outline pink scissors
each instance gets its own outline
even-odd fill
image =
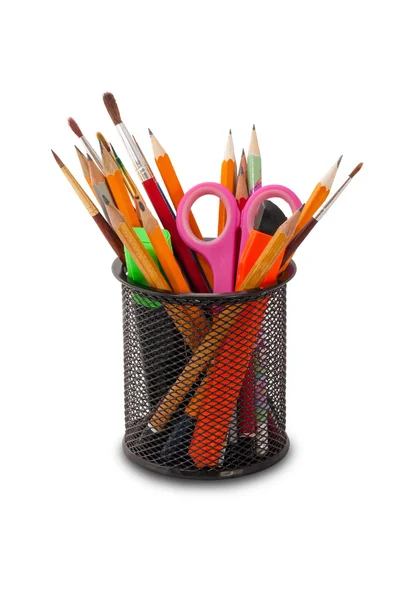
[[[276,185],[269,185],[259,189],[249,198],[241,214],[236,199],[228,189],[217,183],[203,183],[195,186],[186,193],[179,204],[176,219],[177,227],[181,238],[190,249],[201,254],[206,259],[212,270],[214,283],[213,288],[213,293],[225,293],[234,291],[235,274],[236,270],[235,259],[237,255],[237,240],[238,230],[241,229],[240,255],[254,224],[254,220],[261,203],[265,200],[277,197],[286,201],[293,212],[301,207],[301,202],[293,192],[284,186]],[[226,223],[224,229],[218,238],[208,241],[198,239],[193,233],[189,224],[189,214],[195,201],[205,195],[213,195],[217,197],[223,202],[226,212]]]

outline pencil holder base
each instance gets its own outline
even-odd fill
[[[125,437],[123,439],[123,450],[125,455],[129,460],[146,469],[165,476],[195,480],[215,480],[236,478],[252,474],[270,468],[282,460],[288,452],[290,446],[290,442],[287,435],[284,447],[276,454],[269,458],[254,464],[232,470],[185,470],[183,471],[177,468],[157,465],[136,455],[128,448]]]

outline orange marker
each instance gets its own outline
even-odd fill
[[[273,235],[280,225],[286,221],[286,217],[279,207],[272,202],[268,200],[263,202],[257,214],[254,224],[239,261],[236,284],[236,290],[240,285],[253,266],[259,256],[271,239]],[[283,257],[282,253],[265,277],[260,286],[262,287],[276,280]]]

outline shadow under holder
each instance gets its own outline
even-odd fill
[[[124,358],[125,422],[124,452],[129,459],[148,469],[162,474],[191,479],[218,479],[241,476],[268,468],[282,459],[288,451],[289,441],[286,431],[286,286],[296,273],[296,266],[292,261],[278,283],[270,288],[225,294],[177,294],[162,292],[133,283],[128,279],[120,259],[115,259],[112,272],[122,285]]]

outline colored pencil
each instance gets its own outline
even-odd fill
[[[280,270],[282,272],[285,267],[285,262],[289,263],[291,258],[297,249],[315,226],[322,218],[331,207],[337,199],[346,188],[353,178],[359,171],[362,167],[364,163],[359,163],[352,172],[351,172],[346,180],[330,199],[321,206],[318,210],[306,223],[292,239],[286,248],[282,266]]]
[[[147,250],[141,242],[134,229],[129,226],[121,212],[114,206],[107,202],[107,206],[112,225],[116,233],[136,263],[138,267],[150,286],[159,290],[172,292],[171,287],[160,271]],[[171,304],[165,304],[164,307],[188,345],[193,349],[192,340],[193,336],[191,323],[187,322],[187,314],[179,306]]]
[[[109,200],[110,205],[115,203],[108,185],[102,172],[98,168],[94,162],[89,155],[87,155],[89,171],[89,174],[96,197],[100,205],[105,217],[109,220],[107,205],[106,200]]]
[[[236,193],[236,197],[240,211],[242,211],[248,199],[249,194],[248,193],[248,189],[246,175],[242,164],[239,169],[239,172],[237,180]]]
[[[301,216],[297,225],[295,233],[297,234],[300,230],[302,228],[306,225],[313,215],[323,203],[328,196],[332,186],[342,159],[342,155],[338,160],[321,179],[317,184],[308,200],[305,204],[301,212]],[[285,270],[293,257],[292,253],[289,259],[283,259],[283,265],[279,272],[280,273]]]
[[[89,166],[87,157],[75,146],[74,145],[77,155],[78,159],[82,169],[84,177],[91,190],[93,191],[95,197],[95,192],[92,184],[89,172]]]
[[[104,218],[99,212],[97,208],[83,189],[54,151],[52,151],[54,157],[61,170],[81,201],[112,248],[123,264],[125,263],[124,248],[119,238]]]
[[[203,274],[191,251],[187,247],[182,240],[176,227],[175,216],[162,193],[152,172],[135,138],[131,135],[122,121],[116,101],[113,95],[109,93],[105,93],[103,97],[105,105],[111,118],[119,133],[133,161],[134,167],[141,180],[146,191],[161,221],[164,228],[168,230],[171,236],[173,247],[178,259],[183,267],[186,275],[195,291],[205,293],[209,291],[209,287]]]
[[[221,167],[221,172],[220,183],[230,191],[235,196],[236,178],[236,160],[235,156],[231,129],[230,128],[223,160]],[[218,235],[220,235],[224,228],[226,223],[226,212],[224,206],[220,199],[219,207],[218,230]]]
[[[247,161],[247,173],[248,183],[249,197],[254,192],[261,187],[262,183],[262,179],[261,158],[255,125],[253,125],[250,143],[248,152]]]
[[[154,249],[160,263],[173,291],[177,293],[190,293],[190,288],[178,264],[158,222],[141,199],[139,205],[143,226]]]
[[[103,171],[108,185],[117,206],[124,216],[128,224],[132,227],[140,227],[140,223],[136,213],[133,207],[120,170],[115,160],[109,151],[101,144]]]
[[[296,211],[291,217],[280,226],[274,235],[271,240],[257,259],[253,266],[241,284],[237,287],[237,291],[248,290],[253,289],[258,287],[268,272],[284,250],[293,236],[300,216],[300,211]]]
[[[134,260],[150,286],[160,290],[171,291],[170,286],[156,265],[149,253],[141,242],[137,234],[128,224],[122,213],[114,206],[107,201],[107,207],[113,228]]]
[[[297,227],[297,232],[306,224],[323,203],[328,196],[332,186],[342,159],[341,155],[337,161],[321,179],[317,184],[308,200],[305,204],[300,217]]]
[[[140,225],[142,225],[138,203],[142,200],[142,196],[139,190],[127,169],[115,150],[111,143],[110,145],[112,154],[117,164],[120,169],[123,176],[124,181],[129,193],[135,208],[137,216],[140,221]]]
[[[101,160],[99,156],[93,147],[87,139],[83,134],[80,128],[75,120],[72,117],[68,118],[68,123],[71,129],[75,134],[81,141],[88,153],[94,161],[99,169],[102,170]]]
[[[160,264],[170,284],[172,291],[179,294],[190,293],[190,288],[179,266],[158,222],[142,199],[139,202],[143,226],[154,249]],[[186,305],[183,309],[192,320],[191,347],[197,347],[209,328],[207,321],[199,307]]]
[[[169,156],[150,129],[148,129],[152,146],[155,161],[169,195],[176,210],[177,210],[180,202],[184,195],[184,192]],[[213,285],[213,275],[210,267],[204,257],[197,253],[196,256],[208,281],[211,286]],[[189,218],[189,222],[192,232],[197,238],[202,240],[203,238],[192,211],[190,211]]]

